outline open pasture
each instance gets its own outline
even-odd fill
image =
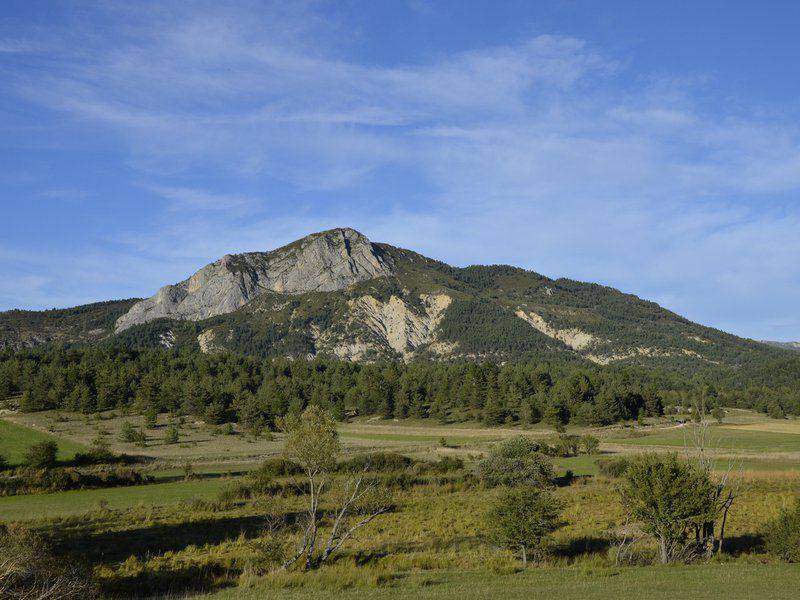
[[[46,441],[58,441],[60,451],[59,460],[69,460],[74,457],[75,453],[87,449],[84,445],[68,439],[42,431],[35,430],[28,427],[20,426],[6,420],[0,419],[0,454],[13,465],[17,465],[22,461],[25,451],[32,445]]]
[[[596,430],[570,429],[569,433],[592,432],[603,440],[601,455],[552,459],[559,473],[571,472],[577,477],[554,491],[564,501],[563,526],[554,536],[553,552],[544,565],[520,573],[513,553],[496,548],[485,535],[485,514],[500,490],[483,488],[468,477],[476,460],[497,441],[520,434],[551,439],[557,434],[542,426],[530,429],[372,420],[341,424],[340,432],[346,455],[377,450],[399,452],[427,461],[453,455],[466,460],[465,470],[446,477],[423,479],[398,492],[397,508],[378,519],[368,533],[359,536],[337,562],[310,575],[259,571],[260,558],[270,516],[297,514],[303,499],[290,494],[219,503],[220,493],[244,481],[243,476],[267,457],[280,455],[284,436],[274,433],[271,439],[253,439],[237,430],[231,436],[200,424],[184,424],[181,444],[169,446],[162,441],[167,418],[162,414],[158,427],[149,431],[146,449],[118,441],[117,435],[124,420],[143,426],[142,418],[111,415],[89,420],[82,416],[50,413],[12,416],[16,424],[6,424],[23,449],[28,442],[53,435],[71,452],[105,430],[115,449],[146,458],[139,467],[156,479],[149,485],[0,498],[0,521],[20,521],[49,537],[60,552],[88,559],[104,589],[117,594],[141,589],[143,593],[209,594],[208,598],[326,598],[331,597],[465,599],[490,597],[500,589],[507,598],[581,597],[586,598],[791,598],[800,580],[796,567],[776,564],[763,551],[761,535],[765,524],[800,493],[800,474],[791,442],[800,437],[756,414],[740,415],[739,423],[711,426],[711,445],[722,470],[732,458],[743,476],[727,528],[728,551],[722,562],[667,568],[615,566],[612,556],[613,532],[625,524],[625,510],[617,492],[617,482],[600,474],[597,459],[655,450],[684,450],[684,429],[666,421],[656,427]],[[184,481],[184,463],[192,464],[193,478]]]

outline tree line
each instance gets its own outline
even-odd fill
[[[559,426],[567,423],[601,425],[671,412],[685,412],[699,406],[710,413],[717,406],[756,408],[777,417],[800,412],[799,394],[789,389],[756,386],[749,388],[720,388],[702,377],[686,378],[673,374],[632,367],[588,366],[575,363],[541,362],[496,363],[386,362],[364,364],[321,358],[312,360],[262,359],[229,353],[205,354],[186,350],[106,348],[50,348],[0,354],[0,399],[13,397],[23,411],[62,410],[88,413],[120,409],[143,413],[163,412],[198,416],[211,423],[239,422],[253,428],[274,427],[276,418],[301,412],[309,405],[319,405],[339,420],[356,415],[377,415],[387,418],[431,418],[446,422],[477,420],[489,425],[547,422]]]

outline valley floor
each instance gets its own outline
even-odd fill
[[[550,598],[794,598],[800,586],[800,566],[779,564],[764,552],[761,537],[764,525],[800,494],[800,421],[775,421],[748,411],[730,411],[724,423],[710,426],[709,447],[721,470],[734,463],[741,484],[730,518],[726,555],[718,562],[677,567],[616,567],[611,556],[612,532],[626,521],[616,489],[617,482],[598,473],[597,458],[651,451],[685,451],[688,426],[666,420],[639,427],[616,427],[589,431],[601,438],[601,455],[554,459],[560,473],[570,470],[577,477],[555,491],[566,503],[564,527],[556,533],[554,552],[545,565],[518,572],[518,562],[510,552],[498,549],[485,539],[485,510],[499,491],[473,484],[466,475],[474,461],[497,441],[518,434],[551,438],[555,433],[540,426],[528,430],[414,422],[364,420],[340,426],[340,432],[348,454],[380,450],[399,452],[425,461],[453,455],[465,460],[465,471],[434,477],[423,477],[398,493],[397,509],[375,521],[336,563],[312,574],[271,572],[263,567],[261,546],[270,515],[288,515],[302,507],[300,498],[285,494],[221,503],[219,494],[237,484],[266,457],[279,455],[282,438],[251,440],[244,433],[186,423],[179,444],[164,444],[165,421],[148,431],[145,449],[118,441],[123,421],[140,425],[141,418],[109,414],[88,420],[82,415],[48,413],[4,415],[0,425],[0,452],[17,462],[27,444],[51,438],[60,442],[65,460],[88,445],[100,430],[106,431],[115,451],[143,456],[141,468],[155,478],[152,484],[0,498],[0,521],[22,523],[46,536],[62,555],[88,561],[105,590],[115,598],[147,593],[197,594],[216,599],[281,598],[413,598],[417,599]],[[192,478],[184,478],[185,464],[191,464]]]

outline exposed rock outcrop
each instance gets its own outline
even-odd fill
[[[560,341],[574,350],[581,351],[585,350],[591,347],[598,341],[596,337],[591,334],[576,328],[564,329],[559,330],[551,326],[538,314],[530,311],[526,312],[520,308],[514,313],[520,318],[542,333],[552,338]]]
[[[348,316],[344,335],[334,335],[329,332],[317,332],[319,349],[350,360],[362,360],[371,353],[381,356],[387,350],[396,352],[405,359],[411,358],[417,349],[435,341],[435,331],[452,299],[446,294],[424,294],[419,297],[422,306],[410,306],[403,298],[393,295],[385,302],[370,295],[362,296],[348,301]]]
[[[177,319],[200,320],[234,311],[265,291],[293,294],[318,291],[335,291],[344,289],[356,283],[393,274],[391,258],[359,232],[349,228],[344,228],[313,234],[282,248],[270,252],[229,255],[203,268],[183,282],[163,287],[151,298],[139,302],[116,321],[116,332],[163,317]]]

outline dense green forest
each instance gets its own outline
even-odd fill
[[[593,366],[567,362],[541,362],[495,363],[389,362],[363,364],[318,358],[314,360],[264,359],[227,353],[205,354],[183,350],[102,348],[54,348],[0,353],[0,398],[12,399],[24,411],[55,409],[87,412],[121,409],[145,413],[154,411],[197,416],[215,424],[235,420],[252,427],[271,427],[277,416],[300,411],[312,403],[323,406],[339,419],[357,415],[379,415],[386,418],[431,418],[446,422],[477,420],[492,426],[505,423],[604,424],[701,406],[710,411],[717,406],[754,408],[777,416],[800,413],[800,394],[792,387],[765,387],[755,380],[753,386],[729,385],[724,378],[699,375],[689,379],[674,373],[629,367]]]

